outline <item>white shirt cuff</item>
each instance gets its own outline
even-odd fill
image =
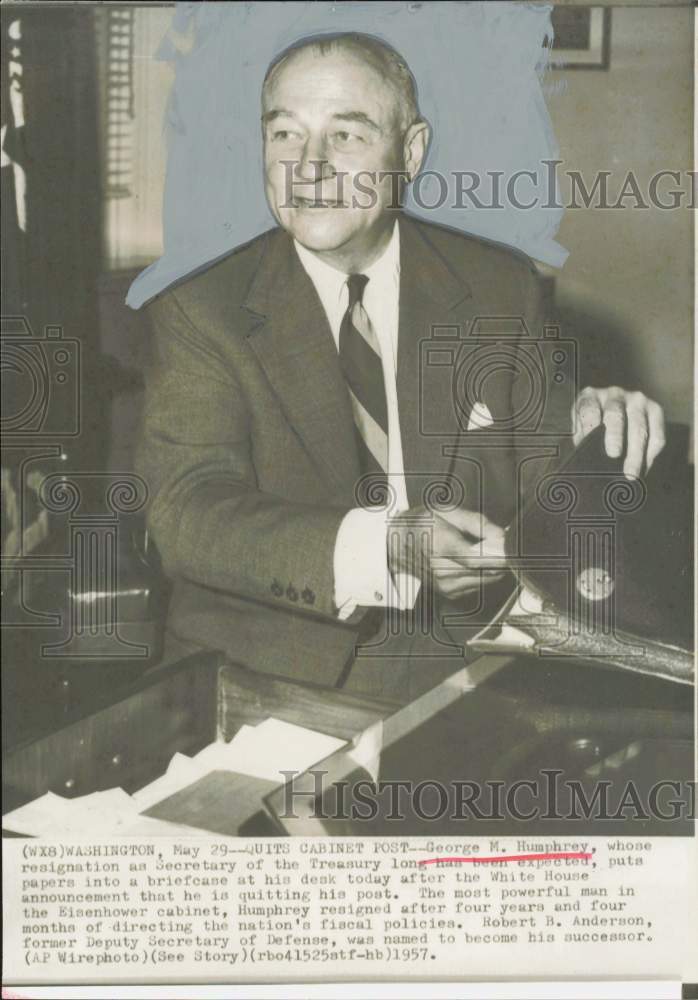
[[[388,516],[383,509],[356,508],[347,513],[340,525],[335,543],[334,558],[335,602],[340,620],[346,620],[358,606],[375,607],[391,607],[407,611],[415,605],[421,584],[419,579],[407,573],[400,573],[393,577],[388,568],[387,545]]]

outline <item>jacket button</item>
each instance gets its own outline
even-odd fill
[[[283,588],[279,581],[275,579],[272,583],[270,588],[272,593],[277,597],[283,596]]]
[[[315,601],[315,594],[310,588],[306,587],[302,592],[301,596],[303,601],[307,604],[312,605]]]
[[[286,591],[286,595],[289,600],[295,602],[298,600],[298,593],[296,589],[290,583]]]

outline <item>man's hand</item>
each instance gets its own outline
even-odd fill
[[[425,581],[433,580],[436,590],[444,596],[453,599],[461,596],[487,582],[501,578],[506,568],[504,552],[504,531],[485,517],[472,511],[461,509],[437,513],[419,507],[392,519],[388,533],[388,562],[391,573],[408,573]]]
[[[665,444],[664,412],[661,406],[640,392],[634,392],[615,387],[596,389],[587,387],[579,394],[572,411],[574,434],[574,444],[578,445],[591,431],[602,423],[605,425],[605,450],[609,457],[620,457],[627,441],[623,470],[626,477],[639,477],[644,470],[648,470]]]

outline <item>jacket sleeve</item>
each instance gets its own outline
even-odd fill
[[[148,306],[154,329],[154,356],[146,380],[146,399],[137,466],[149,489],[148,524],[158,548],[166,573],[244,597],[307,613],[335,617],[333,559],[336,536],[346,510],[285,501],[258,489],[251,453],[250,412],[230,364],[224,362],[213,341],[192,324],[172,291]]]
[[[534,430],[525,418],[520,428],[514,418],[514,445],[518,471],[517,475],[519,502],[524,502],[532,497],[539,481],[563,462],[573,447],[571,438],[572,408],[578,390],[577,345],[560,330],[558,336],[552,336],[551,305],[546,300],[542,277],[532,262],[527,260],[521,274],[522,283],[520,296],[523,317],[529,335],[520,339],[518,347],[524,356],[519,358],[512,386],[512,412],[516,415],[536,414],[537,425]],[[535,460],[530,457],[537,452],[548,457]]]

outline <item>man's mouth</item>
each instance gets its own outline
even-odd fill
[[[343,207],[343,202],[336,199],[322,199],[315,197],[307,197],[295,195],[291,202],[292,208],[309,209],[325,209]]]

